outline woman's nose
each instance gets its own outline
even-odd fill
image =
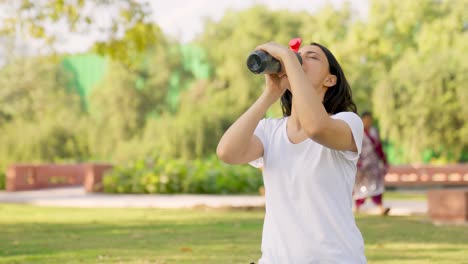
[[[304,70],[305,70],[307,66],[305,65],[307,64],[303,62],[305,62],[305,58],[302,56],[301,55],[302,60],[302,64],[301,65]]]

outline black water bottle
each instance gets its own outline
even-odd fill
[[[281,63],[276,59],[266,52],[261,50],[256,50],[249,55],[247,59],[247,66],[250,71],[257,74],[263,73],[264,74],[278,73],[281,72]],[[299,53],[295,53],[300,63],[302,64],[302,58]]]

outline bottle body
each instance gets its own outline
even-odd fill
[[[276,59],[266,52],[261,50],[257,50],[248,55],[247,61],[247,66],[250,71],[257,74],[263,73],[264,74],[268,74],[277,73],[281,72],[281,63]],[[300,63],[302,64],[302,58],[299,53],[295,53]]]

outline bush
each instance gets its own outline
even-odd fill
[[[5,189],[6,183],[6,175],[4,171],[5,170],[1,170],[0,173],[0,190],[1,190]]]
[[[263,184],[261,174],[259,170],[247,165],[241,166],[233,166],[225,164],[214,158],[190,161],[182,160],[174,160],[158,159],[154,162],[146,161],[138,161],[132,164],[124,166],[118,166],[105,175],[103,182],[105,192],[112,193],[178,193],[223,194],[257,193],[259,188]]]

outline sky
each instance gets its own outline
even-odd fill
[[[338,8],[345,0],[258,0],[174,0],[168,1],[154,0],[149,1],[153,9],[156,21],[165,33],[175,37],[184,42],[190,41],[197,33],[201,33],[203,29],[203,18],[208,17],[216,21],[220,20],[227,9],[240,10],[245,9],[257,4],[262,4],[273,10],[284,9],[288,9],[296,11],[305,10],[312,13],[329,2]],[[353,8],[362,15],[367,14],[368,9],[366,0],[351,0]]]
[[[219,21],[228,9],[239,11],[260,4],[264,5],[272,10],[285,9],[296,11],[306,11],[313,13],[325,5],[329,3],[336,7],[342,5],[345,1],[349,1],[354,11],[362,17],[366,17],[368,10],[368,0],[146,0],[151,6],[153,13],[153,19],[161,28],[164,33],[184,43],[191,41],[195,36],[203,31],[203,22],[205,18],[209,18],[215,21]],[[55,46],[55,51],[61,53],[77,53],[86,52],[100,36],[98,31],[80,35],[64,33],[57,34],[60,38]],[[34,40],[22,41],[18,41],[26,46],[26,50],[33,52],[36,50]],[[105,14],[102,16],[98,16],[97,21],[105,19]],[[103,10],[98,12],[105,12],[108,10]]]
[[[205,18],[209,18],[215,21],[219,21],[228,9],[239,11],[260,4],[264,5],[273,10],[283,9],[287,9],[295,11],[305,10],[312,13],[329,3],[337,7],[343,4],[347,0],[148,0],[152,9],[155,22],[160,26],[164,33],[179,40],[183,43],[191,41],[195,36],[203,31],[203,22]],[[62,44],[57,47],[57,51],[71,53],[84,52],[89,49],[93,42],[92,37],[86,36],[74,36],[67,39],[67,42]],[[361,16],[366,16],[368,11],[368,0],[348,0],[351,4],[353,9]]]

